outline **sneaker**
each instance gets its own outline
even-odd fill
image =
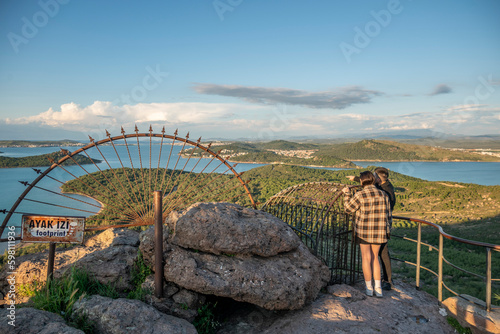
[[[375,288],[375,293],[376,297],[380,297],[379,298],[383,297],[382,289],[380,288]],[[372,293],[373,295],[373,290]]]
[[[390,291],[392,288],[392,284],[388,282],[384,281],[382,284],[382,289],[388,291]]]
[[[373,289],[368,289],[367,287],[366,291],[366,295],[371,297],[372,295],[373,297]]]

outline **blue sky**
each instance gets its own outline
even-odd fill
[[[104,137],[105,129],[118,136],[121,127],[132,133],[136,123],[141,132],[147,132],[150,124],[158,133],[164,125],[168,133],[178,131],[208,138],[245,138],[259,140],[311,137],[329,138],[359,134],[428,130],[437,135],[441,133],[471,135],[500,134],[500,1],[331,1],[266,0],[101,1],[51,0],[29,1],[3,0],[0,5],[0,139],[68,139],[86,140],[90,134],[96,139]]]

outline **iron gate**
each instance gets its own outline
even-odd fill
[[[359,248],[354,242],[352,224],[352,216],[345,213],[343,207],[343,199],[341,190],[345,185],[326,182],[312,182],[293,186],[282,191],[272,197],[262,206],[261,210],[270,213],[286,222],[298,235],[314,254],[323,260],[331,272],[331,279],[330,284],[355,284],[361,272],[361,262]]]

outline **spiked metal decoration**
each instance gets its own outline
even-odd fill
[[[360,256],[359,251],[353,240],[352,217],[344,212],[343,205],[342,189],[345,185],[326,182],[311,182],[289,187],[270,198],[260,209],[272,214],[286,222],[299,236],[315,255],[321,258],[330,269],[332,274],[330,283],[344,283],[353,284],[357,279],[360,273]]]
[[[65,150],[61,150],[63,157],[57,161],[51,160],[52,165],[44,171],[33,169],[39,175],[33,182],[21,181],[26,188],[9,211],[0,211],[7,214],[0,228],[0,236],[13,215],[39,213],[45,215],[78,214],[87,216],[87,230],[148,225],[153,224],[153,191],[161,191],[163,195],[163,216],[174,210],[180,210],[196,202],[206,201],[229,201],[252,207],[256,206],[242,173],[237,173],[232,165],[228,161],[229,157],[222,157],[219,152],[211,151],[211,143],[205,146],[201,141],[201,136],[196,142],[189,140],[189,132],[184,139],[178,136],[178,130],[172,135],[165,134],[165,128],[159,133],[154,133],[151,125],[147,133],[140,133],[136,125],[133,134],[127,134],[121,127],[121,135],[112,137],[106,129],[106,138],[98,141],[89,136],[89,144],[72,152]],[[29,202],[29,212],[24,211]],[[10,225],[17,225],[14,221]],[[89,198],[77,195],[85,195]]]

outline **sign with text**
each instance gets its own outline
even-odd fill
[[[67,243],[83,243],[83,237],[85,225],[85,217],[70,217],[46,216],[24,215],[22,217],[22,242],[44,242]]]

